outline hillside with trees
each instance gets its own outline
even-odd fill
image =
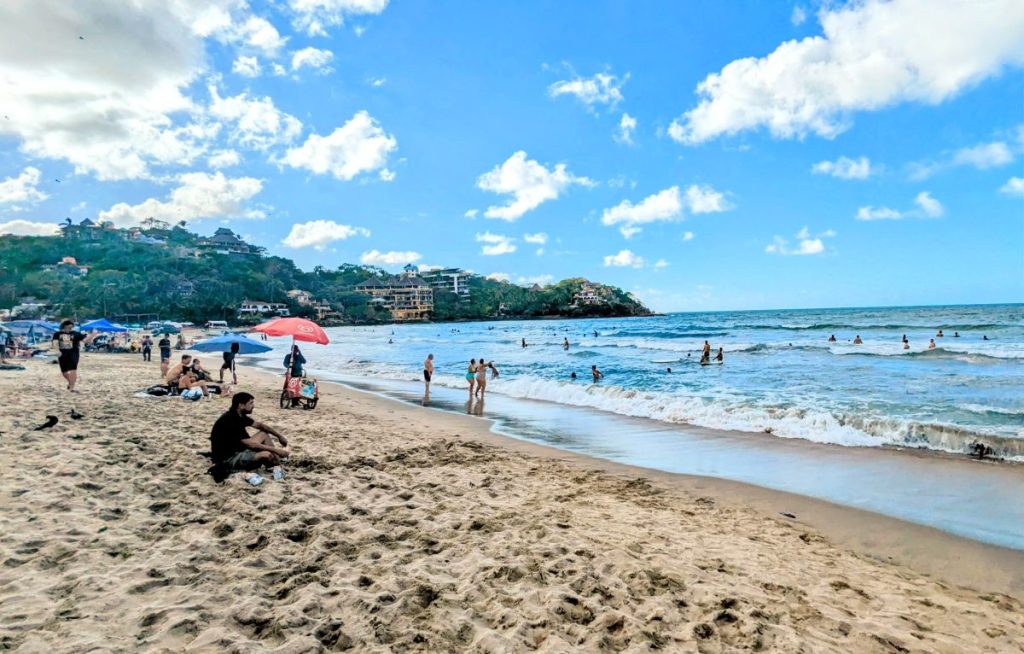
[[[115,316],[130,321],[132,316],[196,322],[219,319],[237,323],[238,306],[246,299],[288,304],[292,315],[309,315],[309,309],[290,300],[287,291],[300,288],[336,309],[345,323],[388,322],[390,315],[373,307],[366,296],[353,290],[355,285],[372,278],[387,279],[389,274],[378,267],[344,264],[332,270],[319,265],[309,272],[299,269],[290,258],[263,255],[262,249],[241,243],[249,252],[228,252],[179,225],[172,227],[152,220],[144,229],[119,230],[105,224],[86,231],[78,226],[66,225],[64,236],[0,236],[0,309],[8,309],[32,297],[50,306],[52,314],[62,316]],[[651,312],[638,301],[618,288],[569,279],[544,287],[531,289],[474,275],[469,279],[469,299],[439,290],[434,293],[434,321],[559,316],[647,315]],[[577,306],[572,299],[586,283],[599,289],[601,302]]]

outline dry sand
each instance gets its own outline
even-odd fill
[[[242,367],[243,388],[257,395],[256,417],[291,435],[294,455],[285,480],[254,488],[230,481],[218,486],[206,475],[209,426],[229,402],[135,398],[131,393],[156,380],[159,366],[123,356],[83,355],[80,394],[63,393],[56,366],[32,361],[24,372],[0,372],[0,561],[0,648],[25,652],[156,651],[263,652],[369,651],[490,652],[636,651],[711,652],[1024,652],[1024,613],[1019,598],[982,587],[974,591],[843,546],[821,532],[762,509],[722,500],[727,483],[704,479],[701,494],[671,483],[603,472],[580,463],[531,454],[485,435],[486,421],[409,407],[345,389],[327,386],[315,411],[277,409],[278,377]],[[32,431],[50,413],[61,421],[49,430]],[[72,404],[87,417],[76,422],[67,416]]]

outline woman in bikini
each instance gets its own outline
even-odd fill
[[[476,384],[477,388],[476,393],[478,397],[482,398],[485,392],[487,383],[487,374],[488,368],[481,356],[480,363],[477,367],[476,378]]]
[[[469,397],[473,399],[476,380],[477,367],[475,358],[471,360],[465,377],[469,384]]]

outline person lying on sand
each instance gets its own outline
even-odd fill
[[[281,461],[289,456],[288,439],[273,428],[250,417],[255,407],[254,396],[244,391],[233,396],[231,408],[216,420],[212,428],[210,437],[212,458],[215,466],[220,467],[225,476],[234,472],[254,470],[262,466],[270,468],[279,465]],[[282,447],[274,447],[273,437],[277,438]],[[252,435],[246,430],[250,427],[257,429],[256,433]]]

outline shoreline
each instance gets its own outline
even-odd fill
[[[289,435],[293,454],[284,480],[255,487],[233,480],[217,485],[206,474],[210,424],[230,406],[224,398],[192,402],[174,398],[137,398],[133,392],[156,381],[159,365],[132,356],[83,354],[79,394],[65,392],[55,366],[29,360],[24,371],[0,371],[0,453],[13,463],[0,481],[0,642],[6,648],[56,653],[101,650],[312,652],[330,650],[432,652],[618,651],[660,648],[670,651],[814,651],[868,654],[885,648],[945,652],[1003,652],[1024,641],[1022,591],[1010,583],[1024,572],[1018,555],[842,507],[717,479],[660,474],[520,442],[490,431],[492,423],[469,416],[431,412],[346,387],[324,384],[316,410],[279,410],[280,376],[254,365],[239,366],[241,387],[258,398],[254,416]],[[877,540],[860,550],[847,543],[860,532]],[[61,416],[54,428],[35,431],[47,414]],[[917,568],[931,558],[935,571]],[[86,417],[68,419],[72,407]]]
[[[582,469],[633,479],[645,479],[693,493],[701,493],[737,506],[754,507],[767,518],[785,520],[820,531],[828,538],[865,556],[896,562],[953,584],[998,590],[1024,599],[1024,551],[992,544],[872,511],[839,504],[823,499],[724,478],[673,472],[619,462],[534,442],[496,431],[500,419],[465,415],[434,407],[422,407],[369,390],[356,388],[342,381],[321,380],[347,394],[346,401],[355,395],[379,404],[380,411],[394,411],[397,406],[411,416],[426,411],[456,420],[478,440],[510,450],[569,463]],[[875,448],[855,448],[872,456],[886,456],[895,451],[904,456],[928,458],[955,465],[969,463],[950,453],[895,448],[878,453]],[[275,379],[281,377],[268,367],[248,362],[245,366]],[[833,444],[806,442],[808,448],[825,450],[845,447]],[[781,513],[796,514],[796,520],[787,520]],[[736,432],[746,438],[757,433]]]

